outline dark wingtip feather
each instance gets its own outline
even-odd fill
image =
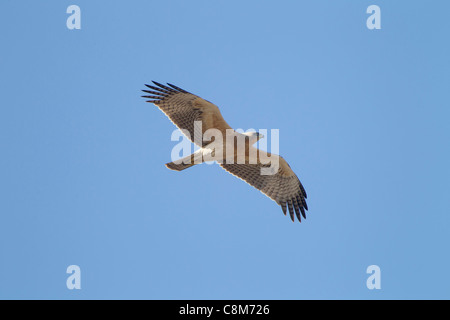
[[[297,218],[300,223],[301,221],[300,210],[301,204],[297,203],[299,202],[297,201],[298,202],[294,201],[294,207]]]
[[[169,83],[167,83],[167,85],[173,88],[174,89],[175,89],[180,92],[187,93],[189,93],[183,89],[182,89],[179,87]]]
[[[303,206],[307,211],[308,209],[308,207],[304,197],[302,196],[303,195],[297,194],[296,198],[299,205],[299,206]]]
[[[285,216],[287,212],[287,208],[286,203],[282,203],[279,205],[281,205],[283,213],[284,213]]]
[[[151,85],[147,84],[145,84],[145,86],[151,89],[155,89],[155,87]]]
[[[301,205],[300,208],[303,218],[306,219],[306,214],[304,209]]]
[[[294,223],[295,220],[294,215],[294,210],[292,200],[289,200],[288,203],[288,207],[291,219]]]
[[[307,198],[307,194],[304,188],[303,189],[303,185],[301,188],[303,197],[306,199]]]
[[[145,95],[147,96],[140,96],[142,97],[151,99],[160,100],[161,100],[161,97],[155,96],[151,96]]]
[[[148,93],[154,95],[158,95],[163,97],[167,96],[167,94],[160,91],[143,90],[142,90],[143,92]]]
[[[170,92],[175,92],[175,90],[167,86],[162,84],[155,81],[152,81],[154,84]]]
[[[152,80],[152,83],[158,86],[163,87],[165,86],[157,82]]]

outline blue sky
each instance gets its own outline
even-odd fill
[[[135,1],[115,3],[103,1],[1,1],[0,30],[0,84],[2,95],[0,126],[0,298],[5,299],[449,299],[450,185],[449,121],[450,55],[448,14],[450,7],[449,1],[196,1]],[[177,173],[164,167],[176,143],[170,140],[174,126],[155,106],[144,102],[140,90],[152,80],[172,83],[217,104],[228,123],[235,128],[280,129],[280,151],[308,191],[308,216],[301,224],[291,222],[274,202],[217,166],[202,165]],[[66,26],[67,6],[74,4],[81,8],[81,30],[69,30]],[[366,8],[374,3],[381,8],[381,30],[368,30]],[[81,270],[81,290],[69,290],[66,285],[68,265],[78,265]],[[369,290],[366,286],[368,265],[379,265],[381,272],[381,289]]]

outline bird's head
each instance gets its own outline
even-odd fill
[[[257,141],[265,137],[264,136],[262,133],[256,132],[255,131],[255,135],[257,139]]]
[[[264,136],[264,135],[258,132],[247,132],[243,134],[246,135],[249,139],[250,144],[254,144],[255,143],[259,140],[265,137]]]

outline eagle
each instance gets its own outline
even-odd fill
[[[264,169],[269,169],[268,163],[260,156],[261,150],[252,146],[264,136],[257,132],[240,133],[231,128],[222,116],[218,107],[212,103],[196,95],[169,83],[165,85],[152,80],[153,85],[145,84],[149,90],[141,90],[147,94],[141,97],[149,99],[145,102],[153,103],[195,144],[199,146],[198,150],[192,154],[179,160],[167,163],[166,167],[172,170],[181,171],[205,161],[207,155],[214,156],[217,163],[226,171],[239,178],[260,191],[279,205],[286,216],[288,210],[292,221],[295,221],[295,215],[300,223],[301,217],[306,218],[305,212],[308,208],[306,201],[307,195],[301,182],[284,158],[276,154],[266,153],[267,157],[276,162],[278,166],[270,173],[262,174]],[[195,138],[205,134],[209,130],[216,130],[219,134],[208,140]],[[236,140],[243,138],[245,142],[240,148],[236,148]],[[231,142],[232,148],[227,150]],[[223,139],[217,139],[219,135]]]

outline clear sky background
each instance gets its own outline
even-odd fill
[[[449,147],[450,89],[449,1],[191,1],[0,1],[0,148],[0,299],[16,299],[449,299],[450,157]],[[213,165],[201,165],[182,172],[169,171],[165,166],[176,143],[170,139],[174,126],[155,105],[145,103],[140,91],[150,80],[173,83],[218,105],[228,123],[235,128],[280,129],[280,152],[300,178],[307,191],[309,209],[306,221],[292,223],[275,203],[255,189]],[[67,7],[73,3],[81,7],[81,31],[66,28]],[[373,3],[381,7],[381,30],[368,30],[366,8]],[[366,285],[368,265],[378,265],[381,270],[381,290],[369,290]],[[66,286],[68,265],[81,267],[81,290],[69,290]]]

